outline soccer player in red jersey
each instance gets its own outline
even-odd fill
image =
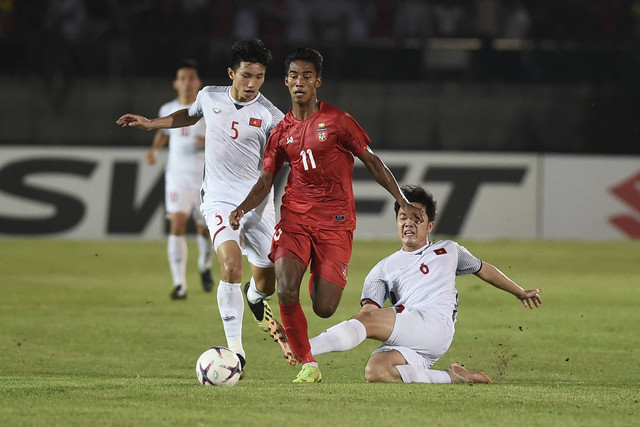
[[[346,284],[356,218],[352,181],[354,156],[361,160],[377,182],[391,194],[406,213],[418,223],[423,221],[424,211],[409,203],[401,191],[392,173],[369,148],[370,140],[366,133],[349,114],[317,99],[317,89],[321,86],[322,58],[321,53],[309,48],[300,48],[287,56],[285,83],[289,90],[292,101],[292,109],[274,129],[265,148],[262,174],[245,199],[229,216],[231,227],[238,227],[241,217],[260,204],[269,192],[275,177],[286,161],[291,167],[282,201],[280,222],[276,226],[269,257],[274,262],[278,286],[277,291],[284,330],[274,319],[271,323],[272,336],[279,342],[291,364],[301,361],[303,366],[294,383],[321,382],[322,376],[310,349],[306,318],[300,304],[299,293],[302,280],[308,266],[311,265],[310,293],[314,311],[319,317],[328,318],[335,312]]]

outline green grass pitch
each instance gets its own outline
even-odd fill
[[[322,384],[291,384],[299,368],[287,366],[277,345],[254,325],[249,310],[245,311],[244,340],[248,358],[247,377],[234,388],[203,387],[196,381],[194,369],[197,358],[208,346],[226,345],[214,293],[203,293],[196,273],[196,242],[189,241],[189,293],[187,301],[170,301],[171,286],[165,242],[48,240],[44,239],[3,239],[0,243],[0,421],[4,426],[53,425],[104,425],[365,426],[394,424],[456,426],[537,425],[542,426],[639,425],[640,407],[640,242],[461,241],[480,258],[492,263],[525,288],[543,287],[543,307],[537,310],[525,310],[515,298],[469,275],[458,279],[460,303],[456,337],[450,350],[434,367],[442,369],[455,360],[472,369],[483,369],[494,381],[494,385],[367,384],[362,369],[376,343],[369,340],[350,352],[323,355],[318,358],[324,378]],[[349,282],[339,309],[331,319],[319,319],[311,311],[307,292],[302,294],[312,336],[357,312],[362,280],[376,262],[399,247],[398,242],[356,241],[350,266]],[[271,305],[278,314],[276,300]]]

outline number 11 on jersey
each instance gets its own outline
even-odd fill
[[[300,154],[301,155],[304,168],[304,170],[309,170],[309,165],[307,159],[308,158],[311,165],[311,169],[316,169],[316,165],[311,148],[306,150],[302,150]]]

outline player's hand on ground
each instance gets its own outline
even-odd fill
[[[151,129],[150,120],[143,116],[132,114],[125,114],[119,118],[115,123],[123,127],[129,127],[134,126],[144,130],[148,130]]]
[[[236,230],[239,228],[240,222],[244,214],[243,210],[236,209],[230,213],[229,220],[230,226],[231,224],[232,229]]]
[[[522,295],[518,297],[521,301],[524,307],[531,309],[539,307],[542,303],[539,293],[542,292],[542,289],[536,289],[532,290],[524,290]]]

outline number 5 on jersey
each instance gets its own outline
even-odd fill
[[[235,140],[236,139],[238,138],[239,134],[238,129],[235,127],[240,123],[236,121],[232,121],[231,128],[231,129],[234,133],[232,137],[231,138]]]

